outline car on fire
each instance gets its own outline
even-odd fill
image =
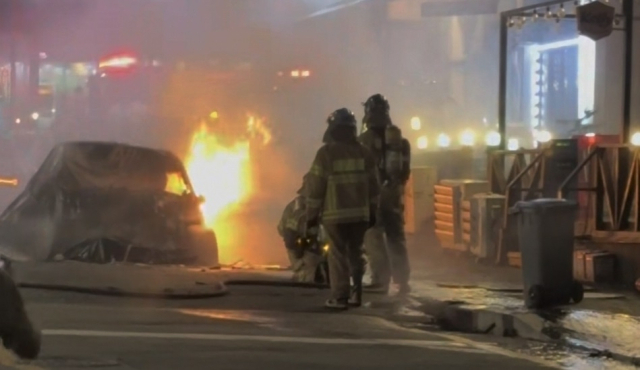
[[[22,192],[0,216],[0,251],[11,258],[25,260],[48,260],[61,258],[96,263],[125,262],[157,264],[183,264],[218,266],[218,253],[215,233],[205,227],[201,210],[204,200],[195,193],[183,164],[179,158],[168,151],[108,142],[67,142],[55,146]]]

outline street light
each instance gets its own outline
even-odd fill
[[[428,140],[427,136],[420,136],[417,140],[417,145],[418,149],[427,149],[428,145]]]
[[[468,130],[463,131],[461,135],[460,136],[460,144],[463,146],[472,147],[475,143],[475,134],[472,130],[468,129]]]
[[[513,151],[518,150],[520,145],[519,144],[519,140],[516,138],[511,138],[508,140],[508,144],[507,146],[508,150]]]
[[[438,147],[442,148],[446,148],[450,146],[451,145],[451,141],[450,137],[446,134],[445,133],[441,133],[437,138],[437,143]]]
[[[488,146],[492,147],[496,147],[500,145],[501,141],[501,134],[495,131],[491,132],[487,133],[485,137],[485,144]]]
[[[411,126],[412,130],[420,130],[421,126],[421,121],[419,117],[412,117],[411,120]]]
[[[552,136],[550,132],[546,130],[541,130],[543,131],[538,131],[535,133],[535,137],[537,141],[541,143],[545,143],[549,142],[552,138]]]

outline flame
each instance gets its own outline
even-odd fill
[[[260,118],[250,115],[247,122],[246,132],[234,137],[228,137],[212,131],[203,123],[191,139],[189,152],[184,162],[192,184],[196,193],[204,197],[204,202],[201,208],[205,221],[206,226],[214,230],[218,240],[220,261],[228,260],[233,253],[230,249],[238,241],[241,225],[237,218],[241,210],[256,192],[255,180],[253,174],[253,168],[255,161],[251,154],[252,145],[257,139],[261,139],[261,144],[268,144],[271,139],[271,133]]]
[[[262,145],[266,145],[270,143],[272,139],[272,136],[270,131],[266,126],[263,121],[253,116],[249,116],[249,120],[247,125],[249,133],[253,136],[251,138],[262,137]]]

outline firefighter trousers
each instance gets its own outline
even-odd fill
[[[328,257],[328,261],[332,299],[341,300],[348,300],[351,293],[351,277],[355,277],[356,280],[364,274],[365,264],[362,247],[363,243],[364,235],[368,227],[368,222],[353,222],[355,223],[327,224],[323,225],[330,242],[330,247]]]
[[[401,286],[407,285],[410,277],[410,267],[406,244],[406,240],[404,228],[404,217],[403,186],[383,187],[381,190],[380,205],[377,216],[377,222],[375,226],[368,230],[365,236],[365,249],[371,270],[372,279],[371,283],[388,286],[393,278],[393,282]]]

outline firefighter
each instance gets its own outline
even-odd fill
[[[393,124],[389,114],[390,108],[388,100],[382,94],[375,94],[368,98],[364,105],[365,114],[363,120],[364,131],[359,137],[359,141],[372,152],[375,157],[381,184],[380,206],[376,225],[365,234],[365,249],[371,269],[371,284],[364,288],[368,292],[388,294],[391,278],[398,287],[398,294],[404,295],[410,292],[409,280],[410,272],[404,228],[404,189],[410,174],[410,143],[402,137],[400,129]]]
[[[308,175],[304,190],[307,206],[307,227],[315,227],[321,222],[330,243],[328,258],[331,298],[324,303],[326,308],[344,310],[350,306],[360,306],[362,301],[362,279],[365,267],[362,249],[364,234],[368,228],[375,224],[379,192],[378,178],[373,155],[357,141],[357,122],[353,113],[345,108],[334,111],[327,119],[328,126],[324,145],[318,150]],[[353,279],[353,287],[350,286],[350,278]]]
[[[0,337],[5,348],[10,350],[23,359],[35,359],[39,354],[41,346],[41,334],[39,330],[35,329],[27,315],[21,295],[12,277],[10,261],[3,256],[0,257]]]
[[[323,261],[320,249],[318,245],[318,228],[316,227],[305,232],[304,222],[306,219],[306,213],[305,200],[302,194],[302,187],[298,192],[298,196],[286,206],[278,226],[278,233],[283,238],[293,273],[293,280],[297,282],[314,283],[322,283],[323,278],[318,273],[318,268]]]

